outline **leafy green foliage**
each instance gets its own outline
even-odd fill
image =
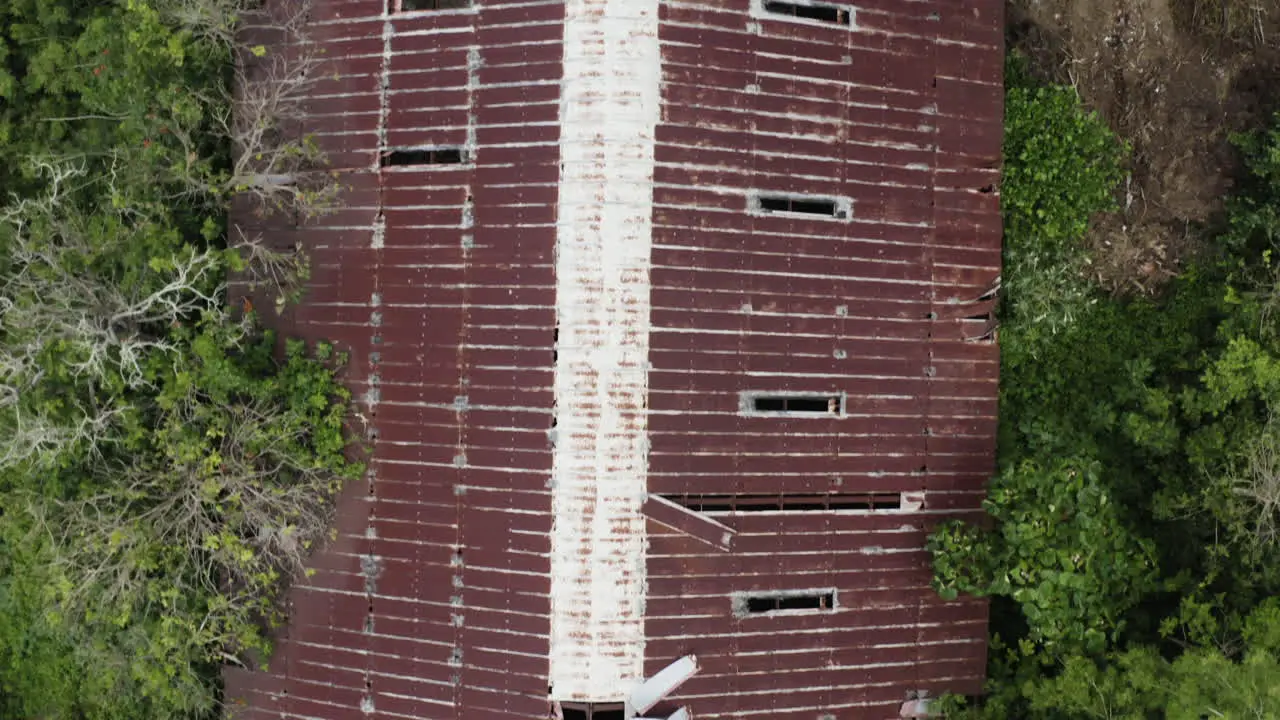
[[[1193,647],[1170,662],[1152,647],[1140,646],[1113,653],[1102,661],[1080,656],[1068,657],[1058,675],[1037,681],[1028,690],[1031,709],[1064,717],[1160,717],[1172,720],[1199,720],[1204,717],[1263,718],[1280,716],[1280,658],[1265,640],[1251,642],[1240,652],[1238,661],[1227,658],[1218,648]],[[1275,600],[1263,605],[1248,618],[1250,639],[1268,638],[1280,631],[1276,618]]]
[[[1023,673],[1016,685],[1022,697],[1012,702],[1008,693],[993,695],[983,705],[971,706],[952,697],[942,703],[948,717],[983,718],[993,720],[1015,717],[1051,718],[1055,720],[1084,720],[1094,718],[1193,720],[1209,718],[1268,718],[1280,715],[1280,661],[1272,644],[1251,641],[1233,661],[1217,648],[1192,647],[1171,660],[1151,646],[1138,645],[1099,656],[1071,655],[1055,666],[1052,674]],[[1259,608],[1249,619],[1250,638],[1267,638],[1278,631],[1274,600]]]
[[[1127,151],[1095,113],[1085,111],[1074,88],[1057,86],[1039,87],[1027,80],[1016,56],[1008,65],[1004,152],[1006,160],[1002,184],[1002,203],[1006,237],[1004,285],[1007,300],[1006,316],[1049,335],[1075,322],[1093,300],[1093,291],[1083,274],[1088,256],[1082,243],[1091,215],[1114,207],[1114,189],[1123,175],[1121,163]]]
[[[332,191],[329,185],[297,187],[287,173],[319,159],[311,145],[256,145],[281,118],[255,116],[256,136],[241,136],[231,120],[234,21],[248,0],[13,0],[0,7],[0,230],[0,717],[92,720],[213,717],[218,709],[218,667],[269,650],[266,631],[281,620],[280,592],[303,569],[308,550],[327,536],[334,493],[361,468],[349,460],[344,424],[350,397],[335,376],[344,359],[328,345],[278,341],[251,313],[236,314],[225,305],[228,272],[283,298],[296,299],[307,264],[227,227],[231,194],[244,190],[283,200]],[[252,179],[266,176],[246,148],[285,159],[269,168],[274,187],[265,190]],[[276,108],[288,105],[267,85],[240,94]]]
[[[991,526],[945,523],[932,538],[936,588],[947,597],[964,591],[994,598],[989,695],[956,717],[1136,718],[1267,717],[1277,714],[1276,596],[1280,594],[1280,329],[1275,312],[1280,293],[1277,245],[1280,235],[1280,127],[1236,139],[1250,172],[1213,235],[1213,250],[1155,299],[1118,299],[1097,294],[1073,268],[1069,283],[1048,282],[1042,269],[1083,263],[1078,242],[1094,213],[1108,206],[1117,176],[1116,143],[1081,110],[1070,89],[1028,89],[1016,77],[1008,90],[1010,139],[1006,144],[1006,302],[1003,315],[999,469],[986,500]]]
[[[1029,460],[1007,469],[994,480],[984,507],[996,522],[995,532],[980,532],[974,527],[955,522],[944,525],[930,540],[930,550],[936,555],[936,585],[944,598],[953,598],[959,593],[1008,596],[1018,603],[1029,629],[1029,639],[1052,652],[1073,648],[1099,649],[1122,628],[1121,615],[1150,589],[1155,575],[1155,553],[1149,541],[1134,536],[1120,520],[1117,506],[1099,477],[1101,469],[1096,462],[1064,459],[1047,468]]]
[[[14,467],[4,500],[4,565],[0,567],[0,675],[13,717],[186,717],[214,710],[210,673],[236,652],[270,650],[261,631],[282,619],[277,601],[280,583],[326,530],[330,497],[356,469],[345,460],[342,427],[346,395],[327,368],[294,343],[282,363],[275,360],[270,333],[240,341],[238,326],[201,320],[197,328],[174,331],[189,338],[191,351],[170,362],[158,357],[151,368],[158,391],[150,398],[133,396],[138,412],[109,437],[115,447],[101,448],[108,457],[96,461],[76,451],[36,477]],[[51,502],[49,487],[63,488],[60,502]]]
[[[155,358],[147,375],[158,391],[144,403],[134,397],[134,412],[125,417],[104,462],[76,463],[67,468],[69,476],[93,478],[92,487],[52,507],[30,499],[26,510],[53,538],[44,561],[57,571],[52,578],[56,604],[82,629],[95,626],[107,638],[140,621],[149,625],[144,643],[116,662],[128,667],[145,696],[179,706],[204,679],[184,674],[183,668],[222,661],[244,650],[268,651],[261,629],[282,619],[275,601],[281,578],[300,568],[307,549],[321,538],[328,525],[329,499],[356,468],[345,461],[342,425],[348,393],[334,383],[331,370],[310,357],[303,345],[291,342],[283,364],[273,359],[271,334],[242,338],[243,328],[207,316],[194,327],[174,330],[189,354]],[[322,359],[331,352],[323,345],[316,350]]]

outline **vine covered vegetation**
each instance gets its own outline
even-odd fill
[[[268,630],[281,619],[280,594],[329,525],[329,502],[344,480],[358,474],[343,427],[350,398],[335,378],[342,359],[330,347],[276,339],[251,311],[229,307],[227,285],[236,278],[284,303],[296,298],[307,262],[228,222],[232,197],[248,197],[260,212],[323,213],[337,188],[314,144],[286,133],[321,62],[304,41],[305,5],[266,13],[251,0],[10,0],[0,6],[0,718],[112,719],[216,717],[219,667],[269,650]],[[999,465],[986,505],[991,524],[945,523],[930,540],[938,592],[992,597],[991,685],[985,699],[945,701],[953,717],[1118,718],[1280,717],[1280,120],[1236,139],[1243,173],[1220,220],[1199,229],[1206,249],[1156,298],[1105,295],[1088,280],[1090,219],[1113,209],[1128,150],[1068,87],[1038,85],[1014,62],[1008,75],[1004,181],[1005,243]],[[292,41],[293,53],[238,41],[255,27]]]
[[[999,469],[984,505],[994,522],[981,526],[954,521],[941,526],[931,539],[937,590],[948,598],[966,592],[993,598],[990,690],[982,700],[948,699],[945,704],[955,717],[1014,718],[1125,718],[1280,717],[1280,312],[1280,116],[1271,127],[1235,138],[1244,174],[1220,221],[1195,230],[1207,239],[1201,255],[1156,298],[1129,298],[1104,294],[1090,283],[1084,239],[1091,217],[1109,210],[1123,173],[1126,149],[1068,87],[1036,85],[1013,58],[1008,74],[1004,186],[1006,293],[1002,301]]]
[[[235,280],[282,303],[296,297],[307,263],[227,222],[232,196],[246,198],[262,213],[318,214],[336,188],[313,144],[281,132],[298,108],[317,63],[301,37],[305,6],[267,13],[248,0],[11,0],[0,5],[0,719],[213,718],[218,712],[218,668],[268,651],[268,630],[281,619],[281,589],[302,570],[307,550],[326,536],[331,498],[345,479],[357,475],[344,430],[349,396],[334,377],[343,360],[327,346],[282,341],[263,328],[249,307],[229,308],[228,285]],[[288,54],[236,41],[254,27],[270,30],[305,50]]]

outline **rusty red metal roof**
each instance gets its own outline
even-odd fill
[[[687,656],[698,666],[645,717],[891,718],[920,711],[917,700],[947,691],[979,693],[986,659],[986,604],[976,600],[942,602],[930,589],[925,537],[938,519],[979,512],[984,482],[993,470],[998,360],[990,319],[1000,260],[999,181],[1003,4],[997,0],[793,0],[484,0],[387,6],[384,0],[315,0],[311,34],[331,63],[312,100],[309,125],[347,187],[339,211],[301,228],[273,228],[284,244],[299,238],[313,258],[309,298],[280,323],[289,333],[332,340],[351,354],[348,379],[375,443],[369,476],[341,497],[338,539],[314,558],[316,574],[291,590],[292,615],[268,669],[227,671],[227,695],[242,718],[479,718],[611,718],[642,682]]]

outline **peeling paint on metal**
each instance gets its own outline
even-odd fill
[[[569,0],[566,10],[561,110],[561,163],[556,260],[558,344],[554,383],[558,439],[552,455],[553,506],[550,681],[556,701],[617,701],[644,678],[645,519],[640,509],[646,494],[650,255],[652,242],[654,135],[659,118],[661,69],[658,39],[658,0]]]
[[[371,477],[340,510],[340,534],[316,559],[318,574],[291,593],[295,616],[268,672],[228,671],[228,698],[243,698],[261,720],[358,718],[361,707],[387,718],[549,717],[556,698],[619,701],[642,678],[693,652],[701,668],[656,715],[681,706],[703,720],[762,717],[888,720],[926,692],[981,690],[986,612],[981,602],[942,603],[928,587],[927,533],[941,518],[978,512],[994,434],[997,348],[969,338],[999,260],[998,193],[979,193],[998,176],[1002,0],[856,3],[856,23],[840,27],[760,14],[758,0],[664,0],[620,0],[474,0],[469,9],[387,14],[385,0],[314,0],[316,25],[328,62],[308,125],[349,188],[335,214],[276,237],[301,241],[315,261],[310,298],[283,332],[333,340],[352,353],[347,376],[375,442]],[[645,494],[902,493],[901,510],[698,514],[666,506],[645,521],[638,513]],[[740,415],[739,392],[760,389],[844,392],[848,413],[819,422]],[[730,594],[832,587],[841,605],[827,613],[734,619]],[[849,200],[847,223],[751,212],[750,199],[759,189]],[[465,147],[469,164],[380,171],[377,152],[385,147]],[[376,584],[362,570],[361,557],[379,559]]]

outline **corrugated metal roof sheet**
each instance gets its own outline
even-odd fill
[[[993,462],[998,352],[989,331],[989,289],[1000,271],[998,174],[1001,134],[1002,4],[996,0],[869,0],[849,6],[848,23],[824,21],[822,11],[776,14],[761,0],[475,0],[474,8],[384,15],[383,0],[316,0],[313,33],[331,64],[313,99],[311,127],[347,186],[342,210],[301,229],[275,228],[283,243],[299,236],[314,259],[310,297],[279,324],[303,336],[332,339],[352,354],[348,378],[376,441],[370,477],[343,496],[338,541],[315,556],[317,574],[291,592],[293,615],[268,672],[228,672],[228,694],[249,718],[547,718],[557,700],[624,700],[625,687],[691,653],[700,669],[649,715],[687,707],[696,718],[892,718],[923,693],[979,691],[985,663],[986,606],[978,601],[942,602],[930,591],[925,536],[939,517],[976,512]],[[820,508],[803,497],[769,512],[715,512],[687,498],[907,494],[897,507]],[[835,414],[809,402],[813,413],[744,412],[744,393],[839,399]],[[464,162],[380,167],[386,149],[457,148]]]

